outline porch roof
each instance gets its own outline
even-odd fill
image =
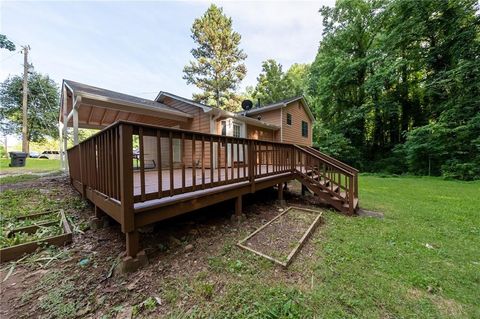
[[[72,111],[74,107],[78,112],[78,126],[82,128],[93,128],[100,129],[109,125],[119,120],[125,120],[137,122],[149,123],[149,118],[157,118],[173,120],[181,122],[185,122],[194,116],[175,109],[162,103],[97,87],[69,80],[63,80],[62,95],[59,118],[60,122],[64,121],[63,114],[67,114],[67,126],[73,126]]]
[[[276,130],[280,130],[280,126],[262,121],[257,119],[245,116],[242,112],[232,112],[209,106],[186,98],[168,92],[160,91],[155,100],[159,102],[163,102],[166,97],[197,107],[201,109],[206,113],[214,115],[217,119],[226,118],[232,118],[250,125],[268,129],[276,131]]]

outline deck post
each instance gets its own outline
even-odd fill
[[[255,168],[256,164],[255,155],[256,157],[255,150],[255,146],[253,141],[249,141],[248,144],[248,153],[249,157],[248,164],[248,172],[249,180],[251,188],[251,193],[255,193]]]
[[[68,102],[67,90],[65,86],[64,85],[63,92],[63,128],[62,126],[63,132],[62,137],[63,139],[62,144],[63,142],[63,147],[62,151],[63,157],[63,168],[65,171],[69,170],[68,161],[67,151],[68,147],[68,119],[67,121],[68,112],[67,108]]]
[[[132,257],[132,258],[136,257],[140,249],[139,244],[139,235],[138,231],[134,230],[135,231],[127,232],[126,235],[126,253],[128,257]]]
[[[278,195],[278,204],[281,206],[286,206],[286,201],[284,199],[284,185],[283,183],[279,183],[278,185],[277,183]]]
[[[279,201],[283,201],[284,197],[283,199],[283,187],[282,183],[280,183],[277,185],[278,191],[278,199]]]
[[[235,202],[235,214],[238,218],[239,217],[242,215],[242,195],[236,197]]]
[[[126,233],[127,247],[127,256],[135,257],[138,251],[138,233],[135,232],[135,225],[133,203],[133,171],[132,148],[132,139],[133,129],[131,125],[125,124],[120,124],[119,130],[120,132],[120,182],[121,192],[120,196],[121,204],[121,224],[122,232]]]

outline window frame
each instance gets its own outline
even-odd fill
[[[308,122],[302,120],[301,127],[301,131],[302,137],[307,138],[308,138]]]
[[[240,138],[242,134],[241,133],[241,125],[237,123],[232,123],[233,127],[232,125],[232,136],[236,138]],[[235,131],[237,127],[238,129],[238,136],[236,136]]]
[[[221,123],[221,135],[223,136],[227,136],[227,122],[226,120],[222,120]]]
[[[291,126],[293,122],[293,118],[291,113],[287,113],[286,122],[287,125]]]

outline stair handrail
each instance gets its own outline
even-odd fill
[[[356,173],[337,165],[337,164],[330,162],[329,159],[325,159],[311,151],[300,146],[296,145],[294,145],[294,147],[301,151],[302,151],[320,160],[329,165],[350,176],[354,176],[357,174]]]
[[[360,171],[356,169],[347,164],[320,151],[312,147],[304,146],[298,146],[301,148],[309,151],[313,150],[313,153],[316,153],[317,156],[324,157],[325,159],[333,162],[340,166],[344,167],[345,169],[349,170],[354,173],[358,173]]]

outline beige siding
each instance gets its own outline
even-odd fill
[[[193,131],[206,133],[210,133],[210,120],[209,115],[205,114],[205,113],[201,108],[176,100],[166,97],[163,103],[171,107],[186,113],[195,116],[189,122],[184,124],[182,128]]]
[[[206,133],[210,133],[210,116],[206,114],[201,108],[191,105],[187,103],[166,97],[163,102],[165,104],[171,107],[186,113],[195,116],[185,125],[180,128],[196,132]],[[185,141],[185,160],[188,167],[192,166],[192,141]],[[196,151],[195,162],[198,162],[201,156],[201,147],[200,143],[196,143]],[[205,160],[206,164],[210,165],[210,159],[209,144],[205,151],[206,156]]]
[[[312,146],[312,122],[305,109],[303,106],[301,101],[295,101],[283,108],[283,122],[282,128],[283,142],[288,143],[292,143],[301,145]],[[308,122],[308,137],[302,137],[302,121]],[[287,124],[287,113],[290,113],[292,116],[292,124],[290,125]]]
[[[280,127],[281,123],[281,114],[280,109],[276,109],[276,110],[269,111],[254,115],[250,116],[251,117],[257,119],[258,119],[260,115],[260,120],[267,123],[275,125]]]
[[[254,126],[250,125],[247,124],[247,138],[252,139],[263,140],[270,141],[274,141],[274,131],[269,129]]]

